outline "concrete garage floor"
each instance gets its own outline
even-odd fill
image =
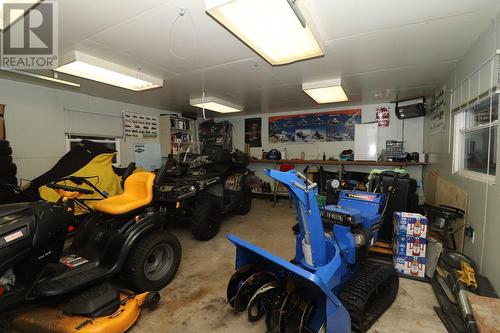
[[[263,319],[256,323],[249,323],[246,318],[246,314],[234,314],[225,297],[227,283],[234,270],[235,248],[224,236],[228,233],[232,233],[266,249],[271,252],[285,258],[293,258],[294,240],[290,227],[295,223],[295,211],[288,206],[288,201],[282,200],[274,209],[268,200],[255,199],[250,213],[245,216],[234,215],[226,217],[221,227],[221,232],[213,239],[207,242],[200,242],[193,239],[188,228],[184,226],[175,226],[171,229],[180,239],[183,249],[183,256],[180,269],[174,281],[161,292],[162,298],[159,308],[153,312],[145,310],[131,332],[140,333],[166,332],[171,333],[231,332],[246,333],[266,333],[265,324]],[[374,325],[370,331],[383,333],[400,332],[447,332],[432,308],[437,302],[429,284],[401,278],[399,293],[395,303]]]

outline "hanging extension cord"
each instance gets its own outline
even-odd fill
[[[207,120],[205,110],[205,106],[204,108],[205,102],[205,91],[203,86],[202,89],[202,109],[203,119],[206,121]]]
[[[187,57],[182,56],[176,53],[172,46],[173,45],[174,35],[173,31],[178,21],[181,17],[188,16],[194,33],[194,52],[192,57],[192,61],[195,66],[196,62],[198,53],[198,30],[192,15],[189,9],[181,7],[178,14],[172,23],[169,30],[168,39],[168,47],[169,53],[173,55],[176,58],[183,61],[187,61],[191,60]]]

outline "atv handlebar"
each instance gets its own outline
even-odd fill
[[[73,192],[77,192],[81,194],[91,194],[95,193],[91,190],[77,187],[76,187],[58,184],[54,183],[49,183],[51,184],[47,184],[46,186],[52,189],[59,190],[69,191]]]

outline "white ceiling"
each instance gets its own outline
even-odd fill
[[[245,107],[247,113],[319,108],[300,88],[304,80],[320,80],[341,76],[351,103],[387,102],[396,99],[432,93],[474,42],[500,12],[499,0],[426,0],[412,1],[390,0],[299,0],[313,20],[325,48],[325,57],[279,67],[271,66],[204,13],[204,0],[63,0],[59,2],[60,18],[60,55],[76,49],[98,57],[165,77],[164,88],[137,93],[63,75],[59,77],[82,83],[81,91],[92,95],[171,110],[189,110],[189,98],[200,97],[204,89],[206,95],[214,95]],[[181,17],[181,9],[186,11]]]

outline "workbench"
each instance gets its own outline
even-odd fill
[[[426,165],[426,163],[412,162],[399,162],[387,161],[383,162],[373,161],[350,161],[328,160],[304,160],[298,159],[284,160],[254,159],[250,159],[250,163],[271,164],[283,164],[287,163],[291,164],[316,165],[338,165],[343,166],[347,165],[370,166],[380,166],[391,167],[393,168],[398,167],[402,168],[410,166],[419,166]]]
[[[345,171],[346,166],[351,166],[358,169],[375,168],[390,169],[399,168],[404,169],[417,167],[421,170],[412,173],[412,177],[416,179],[418,183],[421,182],[422,176],[422,167],[428,163],[410,162],[405,161],[403,162],[383,161],[385,162],[373,161],[350,161],[328,160],[319,160],[283,159],[279,160],[259,159],[250,159],[249,164],[250,170],[252,164],[259,169],[264,169],[266,164],[269,165],[291,164],[296,165],[316,165],[328,167],[339,167],[339,174],[341,179]],[[265,180],[263,170],[255,170],[257,175],[261,178]],[[278,192],[278,196],[287,196],[289,193],[282,192]],[[274,193],[262,193],[258,192],[256,194],[271,195]]]

